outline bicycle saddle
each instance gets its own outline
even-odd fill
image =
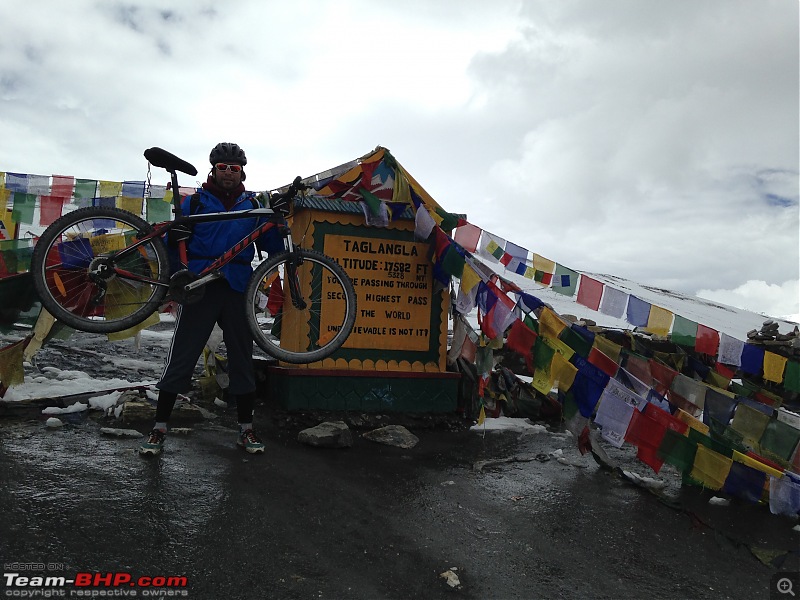
[[[170,172],[179,171],[194,177],[198,171],[194,166],[169,152],[158,147],[152,147],[144,151],[144,156],[149,162],[155,166],[163,168]]]

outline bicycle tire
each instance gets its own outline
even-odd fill
[[[31,268],[35,289],[42,304],[56,319],[77,330],[93,333],[111,333],[127,329],[144,321],[159,307],[167,292],[170,272],[167,252],[164,242],[159,238],[153,238],[131,253],[115,261],[114,256],[137,236],[150,233],[153,228],[149,223],[130,212],[114,207],[86,207],[67,213],[48,226],[36,244],[32,257]],[[113,275],[103,279],[90,277],[90,265],[97,260],[107,260],[110,267],[118,266],[135,275],[147,278],[158,283],[149,283]]]
[[[351,332],[356,318],[356,293],[351,280],[342,267],[331,258],[315,250],[298,249],[303,262],[299,269],[298,280],[303,299],[309,300],[309,305],[302,309],[296,307],[286,284],[286,273],[293,258],[288,252],[270,258],[256,267],[246,290],[247,318],[256,343],[269,355],[285,363],[302,364],[316,362],[328,357],[342,346]]]

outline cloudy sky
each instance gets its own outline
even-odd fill
[[[248,1],[152,0],[28,0],[0,5],[0,171],[113,180],[144,180],[148,169],[141,152],[152,145],[167,148],[205,171],[208,151],[218,141],[236,141],[248,152],[248,188],[269,190],[364,155],[379,145],[386,147],[440,204],[481,228],[574,269],[618,276],[777,316],[799,314],[800,210],[797,206],[800,120],[797,0],[408,0],[404,2],[343,0]]]

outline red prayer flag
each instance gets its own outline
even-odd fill
[[[53,222],[61,216],[64,202],[68,199],[52,195],[48,196],[40,196],[40,227],[47,227]]]
[[[650,359],[650,371],[653,377],[654,388],[661,396],[665,396],[670,389],[674,378],[678,375],[678,372],[653,359]]]
[[[470,253],[475,253],[482,231],[481,229],[465,221],[464,220],[463,225],[459,221],[459,226],[455,229],[454,236],[454,241],[457,243]]]
[[[56,175],[52,175],[51,194],[52,196],[70,199],[72,198],[75,182],[74,177],[70,176]]]
[[[721,363],[717,362],[715,366],[717,373],[728,379],[733,379],[736,374],[736,370],[732,369],[725,365]]]
[[[521,320],[517,319],[512,325],[511,329],[507,338],[506,344],[509,349],[522,355],[526,360],[526,364],[531,368],[532,356],[532,350],[538,335]]]
[[[659,473],[664,461],[658,455],[657,451],[663,439],[667,428],[665,424],[658,421],[638,410],[634,410],[624,440],[637,447],[637,457],[653,469],[655,473]]]
[[[605,373],[611,377],[615,376],[619,367],[619,365],[612,359],[593,346],[588,357],[588,362],[599,368]]]
[[[599,308],[604,287],[602,283],[585,275],[581,274],[577,298],[578,303],[591,309],[597,311]]]
[[[283,293],[280,279],[276,278],[270,286],[268,297],[267,308],[271,315],[276,315],[281,311],[284,300],[284,295]]]
[[[695,351],[697,352],[715,356],[717,353],[719,347],[720,337],[717,331],[701,324],[698,324],[695,345]]]

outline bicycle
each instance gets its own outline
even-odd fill
[[[149,163],[170,172],[175,220],[151,224],[135,214],[116,207],[86,207],[67,213],[48,226],[34,247],[31,266],[35,288],[44,307],[57,319],[74,329],[94,333],[110,333],[128,329],[143,322],[169,300],[184,303],[198,302],[202,297],[204,285],[222,277],[220,269],[261,236],[277,226],[283,238],[284,251],[261,262],[254,270],[245,292],[248,321],[255,341],[268,355],[287,363],[303,364],[319,361],[329,356],[344,344],[352,329],[356,318],[356,296],[352,281],[340,265],[326,254],[296,245],[284,218],[289,215],[294,198],[311,188],[298,178],[279,197],[288,202],[288,209],[277,212],[268,207],[212,214],[182,214],[177,171],[193,176],[198,172],[193,165],[160,148],[154,147],[143,152]],[[254,229],[201,272],[193,273],[187,269],[187,240],[177,241],[177,247],[181,268],[172,275],[164,235],[178,225],[191,227],[195,223],[257,217]]]

